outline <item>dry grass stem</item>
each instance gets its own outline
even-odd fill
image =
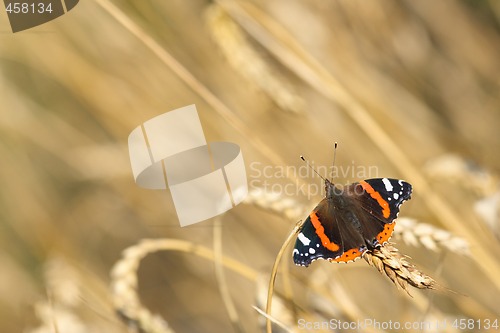
[[[293,333],[294,332],[283,323],[264,311],[259,308],[255,306],[252,306],[257,312],[266,318],[266,321],[269,321],[275,324],[287,332]]]
[[[300,230],[303,224],[303,221],[298,222],[290,233],[285,241],[281,247],[276,257],[271,273],[267,298],[266,309],[266,314],[271,315],[272,303],[275,281],[280,261],[286,249],[292,240],[296,237]],[[268,316],[266,323],[266,333],[272,333],[272,326],[270,320]]]
[[[249,42],[241,29],[225,11],[219,5],[215,4],[208,7],[205,14],[209,29],[215,42],[219,47],[228,61],[232,68],[242,74],[246,79],[255,84],[265,93],[283,110],[298,113],[302,111],[304,103],[288,83],[277,74],[269,64],[259,54]]]
[[[293,301],[294,297],[293,289],[292,284],[292,278],[290,269],[292,264],[292,260],[285,260],[281,263],[283,286],[283,298],[287,301],[288,301],[294,305]],[[297,319],[297,310],[295,306],[291,309],[295,319]]]
[[[395,285],[400,287],[404,290],[411,296],[407,286],[409,285],[419,289],[436,289],[437,285],[435,280],[420,271],[413,265],[408,262],[405,256],[401,255],[397,249],[389,243],[384,246],[378,247],[372,251],[368,251],[363,254],[363,258],[372,266],[378,269],[383,274],[387,275]]]
[[[293,327],[296,322],[294,314],[289,307],[291,303],[289,299],[283,298],[279,293],[275,293],[273,297],[272,310],[273,316],[269,318],[274,321],[278,318],[281,326]],[[257,309],[265,308],[267,301],[268,297],[269,277],[268,272],[263,272],[259,277],[256,284],[256,306],[253,308],[259,308]],[[259,324],[262,325],[262,329],[264,330],[266,325],[266,316],[259,318]]]
[[[239,316],[234,303],[231,297],[222,261],[223,256],[222,243],[223,245],[222,236],[222,222],[220,217],[217,217],[214,222],[213,229],[213,237],[214,257],[215,273],[217,282],[219,289],[226,311],[233,326],[236,332],[244,332],[244,330],[240,323]]]

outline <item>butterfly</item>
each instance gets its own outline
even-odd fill
[[[293,259],[296,265],[309,266],[314,260],[323,259],[332,262],[347,263],[361,257],[363,253],[387,242],[392,235],[400,208],[403,203],[411,198],[412,188],[411,184],[402,180],[387,178],[374,178],[353,183],[344,187],[337,186],[325,178],[325,198],[317,205],[304,222],[297,238],[293,252]]]

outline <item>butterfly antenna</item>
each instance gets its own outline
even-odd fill
[[[308,167],[322,179],[325,181],[325,178],[318,173],[314,167],[310,165],[308,161],[304,158],[305,157],[301,155],[300,158],[306,163]]]
[[[335,164],[336,158],[336,156],[338,144],[336,141],[334,144],[334,152],[332,165],[332,169],[330,177],[332,178],[330,180],[333,184],[333,172]]]

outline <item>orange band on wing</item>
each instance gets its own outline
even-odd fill
[[[340,257],[330,260],[332,262],[344,262],[346,263],[352,261],[357,258],[361,256],[363,252],[362,252],[357,249],[352,249],[343,253]]]
[[[370,185],[365,181],[361,180],[359,183],[363,188],[372,198],[376,200],[378,204],[382,207],[382,213],[385,218],[388,218],[390,215],[390,209],[388,203],[381,196],[379,192],[375,191],[371,185]]]
[[[315,212],[313,211],[310,215],[310,219],[315,229],[316,233],[319,237],[322,243],[322,245],[332,252],[336,252],[341,248],[335,243],[330,241],[328,237],[326,236],[324,228]]]
[[[393,231],[394,231],[395,223],[391,223],[389,224],[385,224],[384,228],[385,229],[376,236],[378,237],[376,237],[379,243],[382,244],[388,241],[392,235]]]

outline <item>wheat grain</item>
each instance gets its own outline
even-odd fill
[[[420,223],[414,219],[401,217],[397,221],[397,225],[394,231],[394,236],[402,239],[406,244],[414,246],[419,246],[420,244],[429,249],[438,252],[441,248],[445,248],[455,253],[470,256],[469,244],[465,239],[453,235],[449,232],[426,223]]]

